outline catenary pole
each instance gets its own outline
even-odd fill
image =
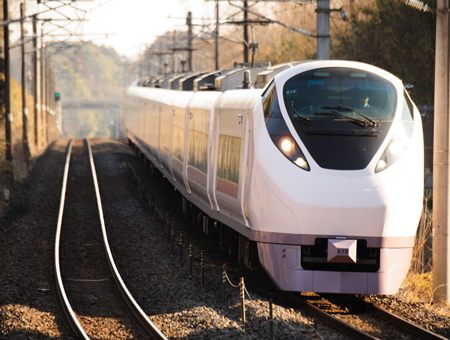
[[[329,14],[330,16],[329,0],[317,0],[317,10],[316,8],[317,16],[317,60],[330,60],[330,31]]]
[[[249,56],[249,50],[248,46],[249,42],[248,31],[248,6],[248,1],[244,0],[244,30],[243,34],[244,40],[244,63],[247,63],[248,65],[249,59],[248,54]]]
[[[44,123],[44,145],[47,145],[48,141],[48,116],[51,108],[50,105],[50,59],[49,61],[50,56],[50,52],[46,49],[45,68],[45,102]]]
[[[189,11],[187,17],[188,33],[188,72],[192,72],[193,70],[193,62],[192,58],[193,50],[192,45],[193,35],[193,31],[192,26],[193,28],[192,19],[192,12]]]
[[[176,74],[178,71],[178,62],[176,53],[174,53],[171,55],[172,65],[172,73]],[[173,51],[177,50],[176,49],[177,37],[177,32],[175,29],[173,32]]]
[[[445,300],[450,301],[450,288],[448,283],[450,279],[449,256],[449,231],[450,227],[449,212],[450,197],[449,154],[449,146],[450,124],[449,117],[450,113],[449,98],[449,83],[450,79],[449,56],[449,12],[444,10],[449,9],[449,0],[437,0],[436,23],[436,43],[435,66],[435,97],[434,130],[433,173],[433,298],[437,300]]]
[[[39,59],[39,55],[37,33],[38,35],[37,28],[37,17],[35,14],[33,17],[33,51],[34,49],[33,56],[33,70],[34,104],[34,123],[35,143],[36,147],[39,147],[39,128],[40,106],[40,78]]]
[[[48,53],[45,43],[44,44],[42,52],[43,52],[41,66],[42,64],[42,96],[43,100],[42,102],[43,106],[42,119],[42,137],[43,145],[45,146],[47,142],[46,134],[46,130],[47,126],[46,126],[48,110],[48,104],[49,106],[48,99]]]
[[[12,122],[11,104],[10,71],[10,61],[9,38],[9,26],[7,23],[4,27],[4,47],[5,89],[5,115],[6,113],[5,122],[6,151],[6,158],[9,162],[13,160],[12,142],[12,128],[11,130]],[[3,0],[4,21],[8,23],[9,17],[8,0]]]
[[[22,20],[20,24],[21,38],[22,42],[21,47],[22,61],[21,59],[22,93],[22,124],[23,138],[22,142],[23,146],[23,155],[27,165],[28,165],[29,156],[28,133],[28,121],[27,98],[27,85],[26,66],[26,62],[25,55],[26,57],[25,48],[25,38],[24,21]],[[20,3],[20,12],[21,18],[25,18],[25,3]]]
[[[44,33],[44,29],[42,24],[40,30],[41,31],[40,38],[40,57],[39,61],[40,73],[40,114],[39,119],[40,123],[39,126],[40,128],[39,133],[40,141],[41,145],[45,145],[44,138],[44,126],[45,104],[45,75],[44,71],[45,57],[45,50]]]
[[[219,2],[220,1],[216,0],[216,22],[215,41],[215,69],[218,70],[220,69],[220,62],[219,35]]]

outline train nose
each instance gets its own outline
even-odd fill
[[[312,228],[315,234],[343,236],[382,236],[387,211],[385,194],[380,189],[379,183],[371,176],[339,176],[315,176],[311,182],[295,188],[301,195],[292,193],[291,197],[296,197],[297,201],[291,205],[291,210],[295,212],[299,221],[298,231],[311,234]]]

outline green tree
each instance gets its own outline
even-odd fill
[[[434,100],[435,37],[436,17],[431,13],[425,13],[407,6],[399,0],[377,0],[368,7],[360,7],[349,23],[346,30],[334,34],[333,45],[331,50],[332,58],[352,60],[373,64],[390,72],[403,80],[405,84],[410,83],[414,85],[412,96],[415,102],[420,105],[433,104]],[[436,0],[432,0],[427,3],[432,8],[436,7]]]
[[[95,98],[102,99],[115,98],[123,90],[125,75],[123,64],[123,58],[112,48],[91,44],[87,44],[69,53],[54,53],[52,59],[52,65],[55,67],[58,86],[63,98]]]

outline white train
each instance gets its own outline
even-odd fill
[[[249,267],[257,267],[257,261],[281,290],[339,293],[396,294],[410,266],[415,237],[422,207],[423,185],[423,143],[421,117],[400,80],[388,72],[367,64],[345,61],[306,61],[253,70],[250,76],[259,89],[236,89],[236,78],[241,84],[243,70],[226,70],[210,74],[178,76],[164,83],[179,90],[188,86],[215,91],[184,91],[133,85],[128,89],[125,116],[127,136],[167,178],[187,200],[193,204],[202,218],[204,231],[218,238],[223,245],[235,250],[241,261]]]

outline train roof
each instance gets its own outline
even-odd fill
[[[336,60],[305,60],[284,63],[272,66],[268,63],[259,63],[254,67],[250,67],[246,64],[235,64],[235,68],[216,70],[209,72],[204,72],[177,74],[170,74],[147,80],[140,80],[136,86],[158,87],[177,90],[188,91],[219,91],[223,92],[228,90],[246,88],[244,82],[245,72],[250,79],[251,88],[262,89],[274,78],[283,79],[290,74],[289,69],[293,72],[298,72],[298,68],[308,67],[310,65],[325,67],[333,66],[352,67],[360,68],[377,73],[381,72],[385,78],[396,77],[389,73],[374,66],[360,62]],[[279,78],[280,73],[284,74]]]

